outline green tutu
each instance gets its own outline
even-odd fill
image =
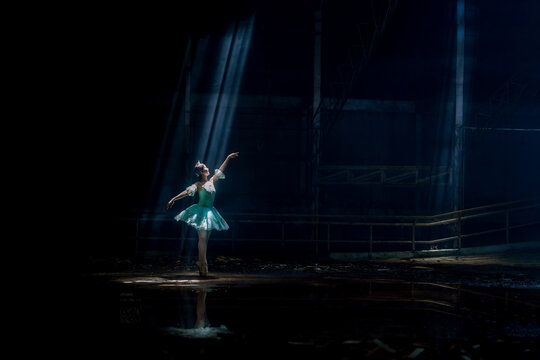
[[[198,230],[228,230],[229,226],[217,210],[213,205],[216,191],[212,180],[205,183],[198,191],[195,183],[187,188],[186,189],[190,196],[194,196],[197,191],[199,195],[199,200],[198,204],[191,205],[176,216],[174,220],[183,221],[192,226]],[[216,176],[220,179],[225,178],[224,174],[217,170],[216,171]]]
[[[174,218],[178,221],[183,221],[199,230],[228,230],[229,226],[227,223],[219,213],[213,206],[211,207],[202,206],[198,204],[194,204],[184,210]]]

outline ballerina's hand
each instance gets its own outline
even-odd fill
[[[235,158],[239,156],[239,152],[234,152],[236,153],[230,153],[232,154],[228,155],[228,158],[233,159],[231,158]]]
[[[167,209],[171,208],[173,206],[174,202],[174,200],[170,200],[167,205]]]

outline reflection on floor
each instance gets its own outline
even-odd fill
[[[216,271],[206,278],[201,278],[193,271],[182,271],[144,272],[140,271],[91,274],[85,277],[83,293],[79,299],[81,316],[77,324],[78,337],[87,350],[86,355],[92,357],[108,355],[112,358],[179,359],[227,357],[256,359],[280,356],[325,359],[363,358],[376,359],[486,359],[495,358],[532,359],[540,355],[540,327],[538,315],[540,304],[540,287],[531,286],[480,286],[461,281],[441,281],[431,276],[413,278],[364,275],[344,272],[254,272],[248,273]],[[432,268],[424,264],[410,264],[411,271],[431,272]],[[377,270],[384,269],[381,265],[372,264]],[[386,267],[395,272],[391,264]],[[387,274],[385,270],[374,273]]]

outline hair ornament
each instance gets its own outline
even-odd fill
[[[194,168],[194,172],[197,177],[200,177],[200,168],[202,164],[200,161],[197,161],[197,162]]]

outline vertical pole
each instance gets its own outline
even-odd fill
[[[321,8],[315,10],[314,17],[314,50],[313,65],[314,69],[313,76],[313,102],[312,125],[313,130],[312,139],[313,144],[312,149],[312,212],[315,221],[312,229],[313,237],[318,240],[318,226],[319,196],[318,173],[320,158],[320,142],[321,98],[321,31],[322,27],[321,22]]]
[[[452,166],[453,197],[452,195],[453,210],[456,211],[463,208],[463,177],[463,131],[464,97],[463,93],[464,83],[464,47],[465,43],[464,14],[464,0],[457,0],[456,23],[456,64],[455,85],[456,89],[455,98],[455,117],[453,143]],[[461,235],[458,233],[458,239],[454,243],[454,247],[461,248]],[[458,228],[461,224],[459,218]]]
[[[457,0],[457,22],[456,45],[456,69],[455,80],[456,84],[455,105],[454,147],[452,161],[453,159],[453,188],[454,192],[453,197],[453,205],[454,211],[462,209],[463,205],[463,132],[464,110],[464,61],[465,39],[465,21],[464,0]]]

